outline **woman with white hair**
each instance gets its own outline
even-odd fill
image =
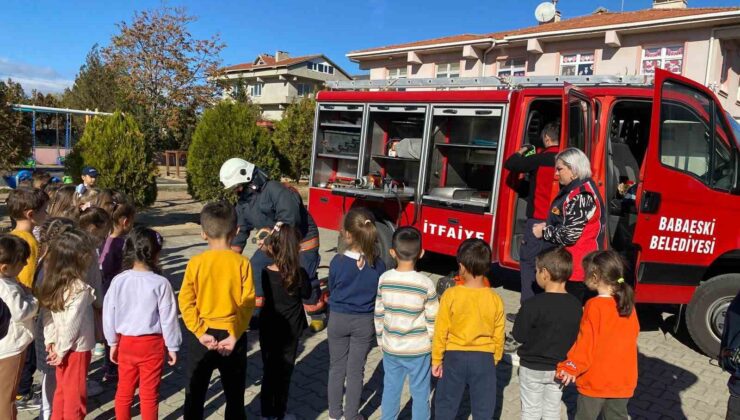
[[[582,151],[576,148],[568,148],[557,154],[555,163],[556,177],[561,185],[561,189],[553,201],[546,222],[533,225],[533,234],[537,237],[565,248],[573,256],[573,272],[566,288],[570,293],[584,302],[590,293],[584,285],[584,271],[582,265],[582,258],[590,252],[603,249],[606,217],[603,200],[591,176],[590,160]]]

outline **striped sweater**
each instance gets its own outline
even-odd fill
[[[378,344],[384,353],[400,357],[417,357],[431,353],[431,340],[434,334],[434,325],[439,305],[434,283],[426,276],[415,271],[407,272],[400,272],[396,270],[389,270],[380,277],[375,307],[375,326]]]

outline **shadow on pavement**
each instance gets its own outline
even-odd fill
[[[660,418],[683,419],[688,418],[682,407],[681,398],[681,393],[693,385],[698,381],[698,377],[691,372],[666,362],[662,359],[649,357],[639,352],[638,357],[638,383],[635,393],[639,398],[631,398],[628,407],[629,413],[632,418]],[[726,392],[725,388],[720,392]]]

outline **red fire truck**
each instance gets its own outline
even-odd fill
[[[381,249],[387,249],[396,226],[413,225],[423,232],[425,250],[453,256],[461,240],[475,236],[492,244],[493,262],[510,269],[518,269],[518,250],[525,223],[525,202],[516,191],[524,180],[503,169],[503,160],[526,144],[541,147],[540,132],[548,122],[561,122],[561,148],[577,147],[590,156],[594,178],[608,207],[607,245],[626,256],[633,270],[631,275],[638,302],[685,305],[685,322],[695,343],[708,355],[717,355],[726,308],[740,289],[740,195],[738,154],[740,127],[722,108],[713,92],[696,82],[658,69],[654,78],[607,76],[437,79],[337,82],[318,94],[308,206],[319,227],[338,230],[343,214],[356,205],[372,209],[377,215]],[[635,194],[625,194],[625,186],[636,184]]]

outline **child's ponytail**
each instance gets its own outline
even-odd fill
[[[616,303],[618,312],[621,317],[627,317],[631,315],[634,309],[634,292],[632,287],[628,284],[624,278],[624,269],[626,265],[624,261],[620,255],[613,251],[610,250],[606,251],[594,251],[585,256],[582,263],[586,274],[587,279],[595,276],[598,280],[611,286]]]
[[[124,245],[124,254],[122,267],[125,269],[131,269],[135,262],[143,263],[150,271],[160,274],[161,270],[159,266],[158,259],[160,253],[162,249],[162,238],[160,234],[152,229],[141,227],[135,227],[128,236]]]
[[[376,219],[372,213],[364,208],[358,207],[352,209],[346,214],[343,225],[343,229],[351,236],[352,240],[361,250],[365,259],[373,267],[378,256],[376,244],[377,240],[377,230],[375,226]]]

